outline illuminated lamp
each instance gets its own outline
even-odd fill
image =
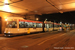
[[[7,19],[4,20],[7,21]]]
[[[39,20],[37,17],[36,20]]]
[[[9,5],[9,3],[4,3],[4,5]]]

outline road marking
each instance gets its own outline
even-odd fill
[[[51,40],[55,38],[58,38],[58,37],[54,37],[54,38],[48,39],[38,44],[39,45],[43,44],[44,43],[49,40]],[[63,34],[59,36],[59,37],[64,35],[66,34]]]

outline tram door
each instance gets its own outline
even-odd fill
[[[3,32],[1,32],[2,20],[0,16],[0,18],[0,34]]]

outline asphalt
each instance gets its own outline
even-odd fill
[[[67,31],[61,31],[57,32],[59,31],[47,32],[39,33],[27,35],[16,36],[12,37],[3,37],[5,36],[1,37],[0,38],[0,50],[75,50],[75,30],[73,30],[69,31],[65,32]]]

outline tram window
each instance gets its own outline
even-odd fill
[[[51,24],[51,29],[53,26],[53,24]]]
[[[45,24],[45,28],[47,28],[47,24]]]
[[[42,23],[36,23],[37,26],[35,27],[40,28],[42,27]]]
[[[42,23],[39,23],[39,27],[41,28],[42,27]]]
[[[58,27],[58,25],[55,26]]]
[[[51,24],[49,24],[49,28],[51,28]]]
[[[49,28],[51,28],[51,24],[49,24]]]
[[[33,27],[36,27],[36,23],[33,23]]]
[[[57,25],[54,25],[54,27],[57,27]]]
[[[28,28],[28,22],[25,22],[25,28]]]
[[[40,27],[42,27],[42,23],[40,23]]]
[[[29,27],[32,28],[33,27],[33,23],[31,22],[29,22]]]
[[[33,26],[33,23],[31,22],[25,22],[25,27],[30,28],[34,27]]]
[[[25,27],[25,23],[23,22],[19,22],[19,28],[24,28]]]
[[[60,25],[57,25],[58,28]]]
[[[61,25],[56,25],[59,27]]]
[[[51,25],[47,24],[47,28],[51,27],[49,26]]]
[[[25,28],[32,28],[32,23],[30,22],[25,22]]]
[[[6,28],[17,28],[17,25],[16,21],[8,21],[7,24]]]

